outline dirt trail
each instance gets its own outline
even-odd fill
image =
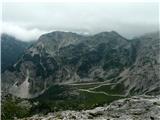
[[[89,93],[102,94],[109,96],[113,96],[126,97],[126,95],[114,94],[109,94],[105,92],[99,91],[101,92],[92,91],[85,89],[78,89],[81,91],[89,92]]]

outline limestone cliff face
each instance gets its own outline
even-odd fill
[[[159,34],[157,33],[151,33],[153,34],[148,34],[138,38],[134,40],[132,40],[134,45],[135,45],[136,55],[136,59],[133,65],[128,69],[121,73],[121,75],[119,75],[123,78],[121,79],[128,88],[131,94],[160,94],[160,41]]]
[[[99,81],[122,82],[125,86],[126,92],[131,91],[132,93],[136,93],[140,94],[145,92],[152,91],[157,89],[159,84],[158,67],[159,64],[158,59],[158,49],[159,51],[158,43],[159,37],[157,37],[158,34],[152,35],[148,35],[151,37],[142,37],[135,40],[130,41],[121,36],[117,33],[113,31],[100,33],[92,36],[84,36],[73,33],[67,32],[60,32],[56,31],[58,32],[54,32],[42,35],[37,42],[32,45],[22,56],[16,63],[15,65],[11,67],[2,74],[2,90],[9,90],[13,94],[17,96],[25,98],[37,96],[37,95],[42,93],[49,87],[54,84],[64,84],[78,82]],[[20,91],[25,85],[25,96],[20,96],[22,95],[16,93],[21,93]]]

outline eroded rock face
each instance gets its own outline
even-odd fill
[[[49,114],[44,116],[42,115],[36,115],[32,117],[21,119],[24,120],[58,120],[56,119],[65,120],[86,120],[90,119],[97,120],[159,120],[160,118],[160,96],[155,97],[147,96],[137,96],[139,97],[135,97],[123,99],[116,101],[105,107],[98,107],[94,109],[90,110],[82,111],[69,111],[71,110],[59,112],[53,113],[49,113]]]
[[[67,32],[54,32],[42,35],[37,42],[30,47],[17,62],[15,65],[5,71],[2,75],[2,90],[14,91],[16,86],[16,92],[10,92],[13,94],[20,97],[26,98],[30,98],[38,95],[44,92],[46,89],[55,84],[64,84],[78,82],[106,81],[123,84],[124,88],[123,88],[125,95],[150,94],[155,95],[160,94],[160,78],[159,73],[160,63],[159,50],[160,52],[159,42],[159,38],[158,33],[155,33],[143,36],[130,41],[124,38],[117,33],[113,31],[111,32],[105,32],[101,33],[91,36],[84,36],[73,33]],[[25,96],[14,94],[15,93],[21,93],[22,86],[26,86],[28,93],[25,91]],[[27,70],[29,74],[28,79],[27,76]],[[26,78],[29,82],[25,82]]]
[[[160,93],[160,41],[159,34],[158,32],[156,33],[148,34],[144,36],[138,38],[132,41],[135,47],[135,49],[136,59],[133,65],[131,65],[131,67],[122,72],[120,76],[123,78],[119,81],[123,81],[125,86],[128,86],[128,90],[129,90],[131,95],[136,94],[150,94],[155,95],[155,94],[159,95]]]
[[[54,84],[65,83],[81,82],[92,81],[104,81],[118,76],[120,73],[122,71],[133,63],[132,55],[132,46],[130,42],[121,36],[117,33],[112,31],[113,32],[106,32],[97,34],[93,36],[84,36],[73,33],[61,32],[54,32],[46,34],[41,36],[37,42],[30,47],[14,66],[4,72],[2,76],[2,81],[3,85],[2,89],[12,91],[14,91],[16,86],[17,93],[21,93],[17,89],[21,90],[21,85],[27,82],[23,82],[27,79],[27,71],[28,69],[29,76],[27,86],[28,84],[29,92],[22,98],[29,98],[30,95],[33,96],[43,92],[44,90]]]

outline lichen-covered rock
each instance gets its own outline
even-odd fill
[[[47,115],[36,115],[32,117],[21,119],[22,120],[87,120],[91,119],[96,120],[160,120],[160,96],[155,97],[147,96],[138,96],[136,97],[128,98],[119,100],[112,103],[106,107],[98,107],[94,109],[90,110],[76,111],[70,111],[70,110],[52,113],[50,113]]]

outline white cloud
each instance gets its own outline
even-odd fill
[[[25,41],[37,40],[39,37],[41,35],[47,32],[48,31],[43,31],[36,28],[28,29],[27,29],[23,27],[18,26],[12,23],[4,22],[2,24],[2,32],[10,35],[15,37],[20,40]]]
[[[69,31],[73,32],[94,34],[99,32],[115,30],[116,31],[125,37],[129,38],[149,32],[157,31],[158,29],[159,21],[158,4],[153,2],[149,3],[144,2],[138,3],[137,2],[131,3],[123,2],[125,3],[66,3],[49,3],[5,3],[3,6],[3,12],[2,10],[4,25],[4,31],[17,37],[26,40],[37,39],[39,35],[49,31],[59,30],[62,31]]]

